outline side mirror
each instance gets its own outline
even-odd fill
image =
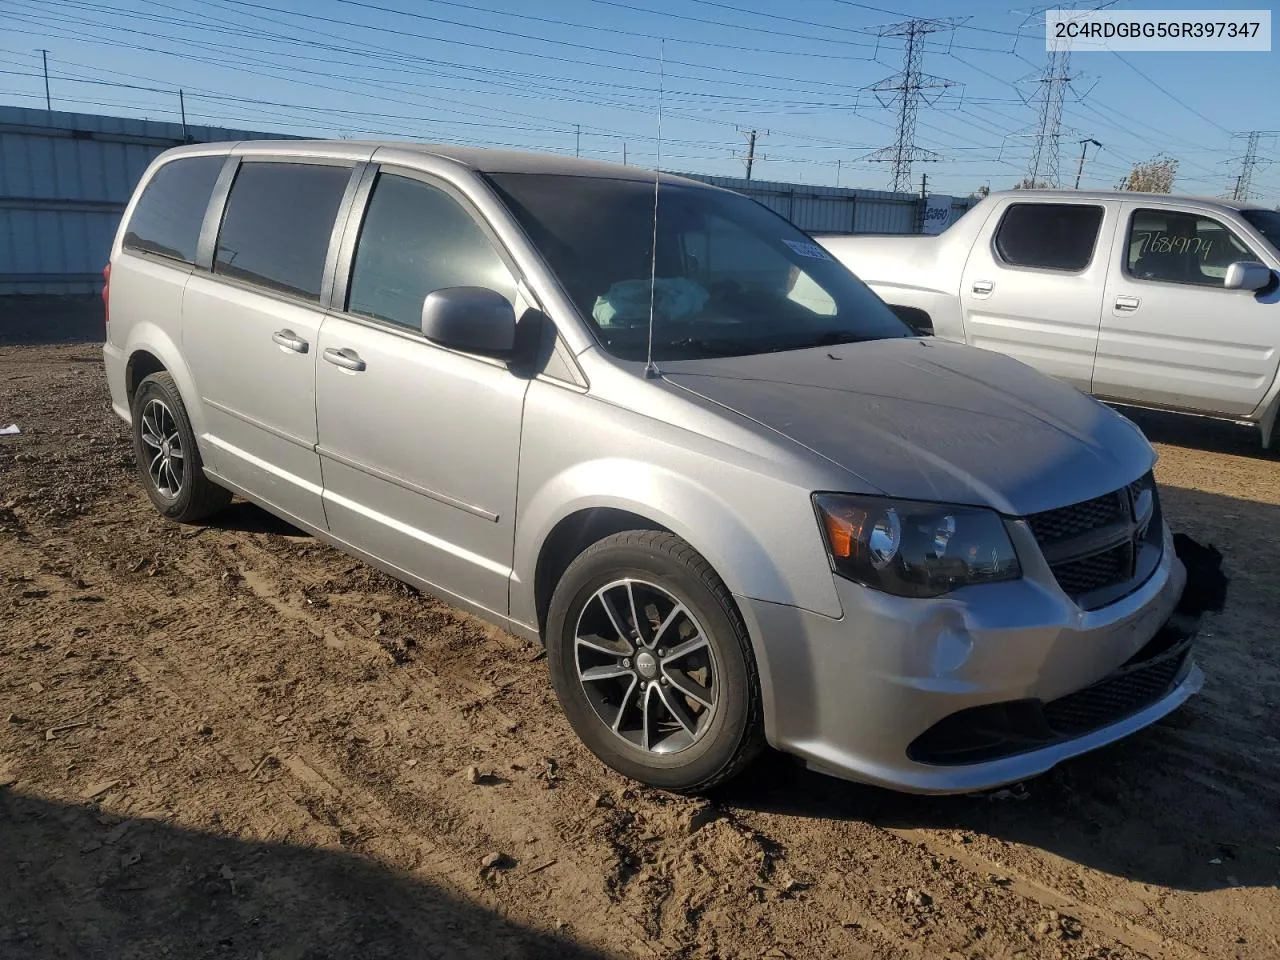
[[[1224,279],[1224,288],[1253,291],[1261,290],[1272,282],[1272,272],[1267,266],[1260,262],[1252,261],[1241,261],[1230,264],[1227,268]]]
[[[516,336],[516,317],[512,303],[495,291],[481,287],[453,287],[432,291],[424,300],[421,316],[421,330],[428,340],[452,349],[493,357],[505,358],[514,351]]]

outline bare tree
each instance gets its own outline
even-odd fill
[[[1123,190],[1139,192],[1171,194],[1180,161],[1164,155],[1159,155],[1146,162],[1135,164],[1121,186]]]
[[[984,184],[975,191],[970,194],[971,197],[984,198],[990,194],[990,188],[988,184]]]
[[[1012,189],[1019,190],[1029,190],[1048,189],[1050,185],[1047,181],[1040,180],[1029,177],[1024,177],[1021,181],[1014,185]]]

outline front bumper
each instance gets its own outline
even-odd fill
[[[1049,571],[1032,565],[1020,580],[967,588],[943,598],[924,600],[893,597],[836,577],[844,616],[837,620],[792,607],[737,597],[760,661],[768,740],[775,747],[803,758],[810,767],[841,777],[916,793],[963,793],[1034,777],[1068,758],[1120,739],[1169,713],[1199,689],[1204,676],[1188,656],[1156,699],[1104,725],[981,762],[920,763],[911,744],[946,718],[970,708],[1013,701],[1058,701],[1107,677],[1141,651],[1172,616],[1187,579],[1166,526],[1163,555],[1155,571],[1135,592],[1103,608],[1084,612],[1060,590]]]

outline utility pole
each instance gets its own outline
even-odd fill
[[[928,178],[927,174],[922,174],[921,179],[921,184],[920,195],[922,199],[927,198],[927,182]]]
[[[881,37],[905,38],[902,71],[869,87],[883,107],[898,106],[897,138],[894,144],[874,152],[865,159],[892,163],[891,189],[896,192],[908,192],[911,187],[911,166],[914,161],[935,162],[942,158],[938,153],[915,146],[916,117],[920,102],[934,103],[946,88],[954,85],[952,81],[924,74],[921,69],[926,39],[930,34],[954,30],[957,21],[917,18],[879,28],[876,32]]]
[[[622,161],[624,166],[628,164],[627,157],[627,145],[625,140],[622,145]]]
[[[575,157],[580,157],[580,125],[575,123]]]
[[[47,49],[41,49],[42,57],[44,83],[46,98],[46,110],[51,113],[51,101],[49,79],[47,56]]]
[[[183,140],[186,141],[188,139],[187,126],[185,111],[185,104],[184,91],[180,88],[178,92],[179,96],[182,133]]]
[[[1086,157],[1087,145],[1092,144],[1100,149],[1103,145],[1096,140],[1091,138],[1086,138],[1079,141],[1082,149],[1078,164],[1074,189],[1079,190],[1083,168]]]
[[[1240,162],[1240,167],[1231,190],[1231,199],[1241,201],[1252,199],[1252,178],[1256,167],[1268,165],[1272,162],[1259,156],[1259,150],[1263,137],[1275,137],[1280,131],[1255,130],[1235,135],[1232,139],[1243,139],[1245,143],[1245,151],[1242,156],[1234,158],[1234,162]]]
[[[757,158],[755,148],[758,137],[768,136],[769,130],[760,131],[756,129],[744,130],[739,128],[738,132],[747,137],[748,141],[747,153],[744,159],[746,179],[751,180],[754,162]],[[766,159],[762,154],[757,159]]]
[[[839,159],[837,159],[836,164],[836,173],[835,186],[839,187],[840,183],[841,169],[841,165],[842,161]]]

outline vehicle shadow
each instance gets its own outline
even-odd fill
[[[248,533],[271,534],[279,536],[305,538],[311,535],[250,502],[236,499],[231,505],[219,512],[208,521],[208,525],[226,531]]]
[[[1162,496],[1172,527],[1220,550],[1230,583],[1223,612],[1202,618],[1195,654],[1207,677],[1203,691],[1161,722],[1121,742],[1067,762],[1015,789],[968,797],[916,797],[848,783],[810,772],[779,755],[768,756],[716,799],[723,805],[791,816],[865,822],[888,828],[926,828],[967,834],[1034,847],[1080,865],[1140,882],[1195,892],[1239,886],[1280,887],[1280,707],[1280,649],[1274,644],[1275,624],[1280,618],[1280,579],[1275,576],[1280,507],[1190,490],[1164,487]]]
[[[527,928],[410,875],[349,853],[209,834],[150,819],[103,822],[96,807],[60,803],[0,787],[0,955],[9,960],[101,957],[116,960],[223,957],[303,960],[452,958],[521,958],[525,960],[597,960],[605,955],[562,938]]]
[[[1262,448],[1260,432],[1255,428],[1218,420],[1113,404],[1125,416],[1137,424],[1151,442],[1258,459],[1280,459],[1280,455]]]

